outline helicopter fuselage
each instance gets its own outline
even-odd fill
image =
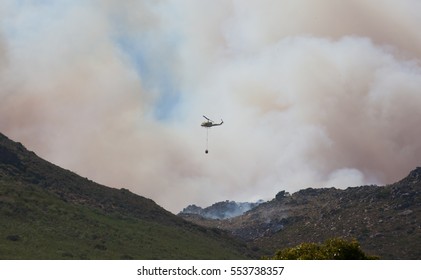
[[[206,121],[202,123],[201,126],[204,127],[212,127],[213,125],[213,123],[208,121]]]
[[[206,121],[201,124],[202,127],[206,127],[210,128],[209,127],[222,125],[223,121],[220,121],[222,122],[218,124],[214,124],[214,123],[210,121]]]

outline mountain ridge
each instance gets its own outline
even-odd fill
[[[62,168],[39,157],[33,152],[28,150],[20,143],[15,143],[4,135],[0,133],[0,163],[7,164],[9,168],[3,168],[0,174],[4,176],[10,176],[19,178],[22,182],[38,185],[54,193],[61,198],[70,202],[87,205],[94,207],[100,208],[105,211],[119,211],[126,214],[130,212],[143,218],[148,218],[149,215],[155,218],[154,214],[172,218],[172,214],[151,200],[144,197],[133,194],[128,190],[123,188],[119,190],[96,183],[86,178],[84,178],[68,170]],[[136,203],[142,203],[141,207],[144,211],[135,211],[140,208],[135,206]],[[125,204],[116,205],[116,200],[123,200]],[[54,169],[54,173],[48,171]],[[81,188],[82,184],[85,187]]]
[[[273,254],[279,249],[295,246],[303,242],[322,242],[333,237],[357,239],[364,250],[383,259],[421,259],[421,168],[417,167],[404,178],[395,183],[383,186],[371,185],[351,187],[344,190],[333,188],[306,188],[291,194],[281,191],[271,200],[259,204],[238,216],[228,217],[221,214],[215,220],[199,215],[203,208],[197,207],[198,213],[181,213],[177,216],[167,211],[152,200],[132,193],[126,189],[116,189],[104,186],[46,161],[27,149],[20,143],[14,142],[0,132],[0,259],[231,259],[256,258],[260,256]],[[227,201],[212,205],[218,210],[232,210],[231,206],[238,206],[236,202]]]
[[[370,185],[355,187],[350,187],[344,190],[333,188],[309,188],[300,190],[292,194],[282,190],[271,200],[261,204],[240,216],[229,219],[219,220],[210,219],[196,214],[180,214],[183,218],[203,226],[227,230],[239,238],[258,248],[266,249],[269,254],[272,250],[295,246],[303,242],[322,242],[330,238],[339,237],[349,239],[357,239],[368,252],[379,256],[385,259],[421,259],[421,228],[420,224],[421,214],[421,168],[417,167],[410,172],[408,176],[395,183],[384,186]]]
[[[256,258],[257,254],[249,249],[245,243],[235,239],[224,231],[205,228],[189,222],[169,212],[150,199],[135,194],[126,189],[115,189],[94,182],[53,164],[39,157],[33,152],[28,150],[20,143],[14,142],[0,132],[0,259],[245,259]]]

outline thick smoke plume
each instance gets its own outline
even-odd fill
[[[23,1],[3,0],[0,5],[0,131],[25,145],[46,159],[89,178],[114,187],[124,187],[149,198],[175,213],[190,204],[208,205],[225,199],[247,201],[272,198],[280,189],[292,192],[305,187],[344,187],[371,183],[386,184],[396,181],[420,164],[421,152],[421,31],[421,2],[414,0],[337,1],[333,0],[195,1],[98,1]],[[200,127],[203,114],[218,122],[223,117],[225,125],[209,129],[209,154],[205,154],[206,129]]]

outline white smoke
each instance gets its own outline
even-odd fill
[[[292,192],[305,187],[342,187],[373,183],[384,184],[398,180],[419,164],[421,153],[421,130],[417,129],[421,119],[421,32],[421,2],[413,0],[336,1],[332,0],[234,1],[62,1],[20,2],[5,0],[0,5],[0,131],[21,142],[44,158],[89,178],[114,187],[124,187],[153,200],[175,213],[189,204],[209,205],[222,200],[252,201],[272,198],[280,189]],[[223,117],[225,125],[209,129],[209,154],[205,154],[206,130],[200,127],[203,114],[218,122]]]

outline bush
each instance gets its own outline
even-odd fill
[[[9,235],[8,237],[7,235],[7,240],[16,242],[17,241],[21,240],[21,237],[18,235]]]
[[[348,241],[340,238],[327,239],[323,244],[313,243],[304,243],[292,248],[286,248],[279,251],[271,258],[275,260],[360,260],[377,259],[377,257],[371,256],[368,255],[361,250],[359,242],[355,240]]]

